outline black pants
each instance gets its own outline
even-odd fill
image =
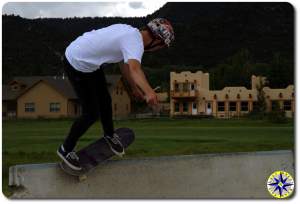
[[[72,151],[75,147],[78,140],[88,129],[92,124],[100,118],[105,135],[113,136],[114,130],[112,116],[112,108],[111,97],[107,87],[106,79],[102,68],[99,69],[91,73],[86,73],[75,70],[69,63],[66,58],[64,60],[64,65],[65,71],[78,97],[81,104],[82,109],[82,113],[80,117],[76,119],[72,125],[68,135],[64,142],[64,148],[68,151]]]

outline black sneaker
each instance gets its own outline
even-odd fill
[[[57,151],[58,156],[68,165],[71,169],[79,171],[82,169],[79,162],[79,158],[74,151],[68,152],[64,150],[63,145],[61,145]]]
[[[115,133],[114,132],[113,137],[112,137],[105,135],[104,137],[106,140],[111,149],[114,153],[120,157],[121,157],[125,154],[123,145],[120,140],[119,136]]]

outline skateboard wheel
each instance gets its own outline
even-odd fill
[[[78,177],[80,182],[81,182],[87,179],[87,176],[85,175],[81,175]]]

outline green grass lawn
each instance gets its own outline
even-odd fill
[[[146,157],[168,155],[195,154],[229,152],[263,151],[270,150],[294,149],[294,128],[293,121],[283,124],[274,124],[266,121],[250,120],[245,119],[235,120],[201,119],[203,120],[165,119],[147,119],[141,120],[115,121],[115,127],[128,127],[133,129],[136,134],[136,139],[126,152],[127,158]],[[11,193],[8,187],[8,168],[13,165],[27,163],[56,162],[60,160],[56,155],[56,150],[65,138],[72,123],[72,120],[64,119],[66,120],[28,120],[2,121],[3,163],[3,191],[7,196]],[[92,142],[102,136],[102,129],[98,121],[89,129],[79,142],[77,148],[82,147]]]

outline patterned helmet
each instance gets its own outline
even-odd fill
[[[154,37],[162,39],[167,46],[169,47],[172,42],[173,42],[175,38],[173,28],[171,24],[168,20],[161,18],[157,18],[155,19],[154,19],[147,24],[147,26],[151,31],[154,36]]]

